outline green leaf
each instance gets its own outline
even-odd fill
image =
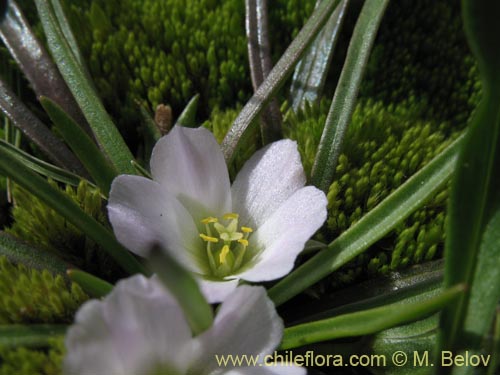
[[[153,148],[157,141],[161,138],[162,134],[159,128],[149,112],[147,104],[138,100],[135,100],[142,118],[142,128],[141,128],[143,135],[143,148],[142,157],[144,164],[149,163]],[[137,172],[137,162],[133,159],[132,163]]]
[[[325,243],[310,239],[312,240],[308,240],[304,246],[304,250],[300,254],[303,255],[314,253],[318,251],[319,250],[325,249],[327,246]]]
[[[483,336],[489,333],[493,322],[500,296],[500,209],[490,221],[485,228],[479,253],[477,259],[476,271],[471,284],[470,293],[470,300],[467,308],[464,326],[465,335],[469,337],[472,335],[474,346],[479,349]],[[445,271],[449,272],[449,268]]]
[[[185,127],[194,128],[198,126],[196,119],[196,114],[198,106],[199,98],[199,94],[195,94],[190,100],[177,120],[176,125]]]
[[[170,292],[174,295],[185,314],[194,336],[203,332],[211,326],[213,321],[213,313],[212,309],[205,299],[200,290],[197,283],[191,274],[180,266],[175,259],[170,256],[158,246],[154,246],[151,253],[150,262],[152,268],[158,276],[160,280]]]
[[[31,347],[42,347],[47,346],[52,338],[64,335],[67,329],[67,325],[55,325],[41,324],[37,325],[31,324],[33,325],[4,325],[0,326],[0,347],[7,348],[12,348],[20,346]]]
[[[161,137],[161,133],[159,129],[154,120],[148,111],[146,104],[139,102],[141,101],[136,101],[142,118],[144,122],[145,128],[145,136],[150,143],[154,143],[158,141]]]
[[[56,181],[73,186],[78,186],[82,178],[79,176],[37,158],[27,153],[11,144],[0,139],[0,148],[1,148],[8,152],[26,166],[32,170],[42,175],[50,178]]]
[[[73,281],[80,285],[84,291],[92,297],[99,298],[103,297],[109,293],[113,289],[113,285],[104,280],[97,277],[84,271],[75,269],[71,269],[67,271],[68,277]]]
[[[32,171],[9,153],[0,148],[0,173],[11,178],[18,184],[49,206],[74,225],[85,233],[110,254],[123,269],[132,274],[140,272],[145,273],[145,269],[130,252],[121,245],[107,229],[86,213],[70,198],[56,188],[52,186],[44,179]]]
[[[438,261],[412,267],[406,270],[390,273],[389,275],[354,285],[329,294],[328,301],[322,300],[308,304],[308,310],[302,308],[303,312],[299,319],[301,323],[314,320],[324,319],[332,316],[360,311],[398,302],[405,301],[406,303],[422,301],[423,299],[437,295],[442,290],[442,279],[443,273],[442,262]],[[314,312],[308,316],[307,310]]]
[[[348,125],[355,107],[357,96],[361,82],[378,29],[389,0],[365,1],[351,38],[346,58],[329,111],[312,170],[311,183],[326,193],[333,180],[334,174],[341,151]]]
[[[131,163],[135,169],[138,175],[142,175],[142,176],[147,178],[152,179],[152,177],[151,173],[134,160],[132,160]]]
[[[313,43],[309,48],[305,55],[296,66],[290,90],[290,101],[295,112],[307,101],[314,102],[318,99],[322,91],[326,78],[335,47],[346,13],[349,2],[349,0],[343,0],[333,13],[321,32],[318,35]]]
[[[120,134],[105,110],[91,82],[74,54],[70,44],[64,34],[63,30],[67,30],[67,25],[61,25],[49,0],[35,0],[39,16],[46,35],[49,48],[62,75],[91,127],[97,141],[101,148],[119,173],[133,174],[134,170],[130,164],[133,157]]]
[[[496,35],[500,35],[500,3],[481,0],[464,0],[462,3],[465,29],[470,46],[477,59],[481,76],[482,90],[482,100],[474,114],[457,163],[457,169],[451,188],[445,247],[445,286],[451,286],[462,282],[469,286],[470,293],[466,293],[443,311],[441,322],[440,350],[480,349],[484,337],[490,330],[496,309],[496,305],[500,298],[500,191],[500,52]]]
[[[4,16],[0,11],[0,37],[28,80],[37,97],[43,96],[47,96],[57,103],[78,122],[82,124],[88,130],[88,125],[85,121],[81,112],[50,56],[29,25],[20,8],[15,1],[5,1],[6,12]]]
[[[386,330],[379,333],[371,340],[370,347],[371,347],[370,354],[381,356],[386,359],[386,365],[381,368],[372,368],[375,374],[394,375],[429,375],[429,367],[433,366],[435,362],[435,353],[432,352],[437,339],[439,320],[438,313],[427,318],[405,325]],[[403,365],[396,365],[391,359],[396,352],[404,352],[409,360]]]
[[[493,332],[493,343],[491,353],[492,351],[492,357],[491,364],[488,370],[488,375],[495,375],[498,368],[500,368],[500,308],[497,308],[495,319],[495,324]]]
[[[68,266],[66,263],[54,255],[43,250],[34,248],[20,241],[14,237],[1,231],[0,232],[0,256],[4,256],[11,262],[17,264],[23,264],[28,267],[40,270],[47,270],[53,273],[60,274],[64,274]]]
[[[76,39],[73,34],[70,27],[69,22],[64,13],[62,5],[59,0],[51,0],[51,2],[56,18],[64,37],[66,40],[70,48],[73,55],[80,65],[81,69],[85,69],[85,61],[81,54],[80,50],[77,44]]]
[[[41,97],[40,101],[43,107],[68,145],[80,160],[105,196],[107,196],[113,179],[118,175],[117,171],[110,164],[90,137],[75,123],[73,119],[66,114],[56,103],[45,97]]]
[[[302,29],[276,64],[270,73],[241,111],[223,141],[221,146],[228,164],[232,161],[234,157],[241,140],[250,134],[250,130],[256,123],[255,121],[262,111],[292,72],[292,69],[327,21],[337,6],[340,0],[324,0],[315,10]]]
[[[53,134],[24,104],[0,78],[0,111],[4,113],[6,117],[10,119],[14,125],[24,133],[26,137],[38,146],[43,153],[59,166],[78,173],[84,173],[83,167],[77,158],[71,152],[64,143]]]
[[[444,291],[437,296],[425,300],[413,303],[400,302],[362,311],[338,316],[331,318],[290,327],[285,329],[283,338],[280,349],[290,349],[313,343],[341,338],[372,334],[383,330],[423,318],[441,309],[461,294],[465,289],[463,285],[459,285]]]
[[[245,22],[247,38],[247,46],[252,85],[255,93],[263,82],[265,78],[269,75],[273,65],[270,48],[268,18],[268,8],[266,0],[245,0],[245,7],[246,13],[245,18]],[[282,118],[281,113],[277,99],[273,98],[266,108],[264,108],[260,118],[260,122],[261,138],[264,145],[282,138]]]
[[[423,168],[409,179],[388,197],[368,213],[357,223],[343,233],[324,250],[311,258],[270,289],[269,294],[274,303],[279,305],[298,294],[365,251],[371,245],[388,233],[420,206],[445,183],[452,173],[461,141],[464,137],[460,138],[442,152]]]

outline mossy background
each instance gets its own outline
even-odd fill
[[[480,89],[476,67],[467,47],[462,30],[459,2],[454,0],[391,1],[383,21],[365,76],[342,156],[328,194],[328,219],[317,238],[328,243],[352,225],[429,161],[461,133],[479,99]],[[137,101],[147,107],[152,114],[159,103],[170,104],[176,117],[194,94],[201,94],[197,118],[221,140],[241,107],[252,94],[247,59],[243,1],[237,0],[144,1],[140,0],[65,0],[64,5],[99,94],[133,151],[140,154],[143,149],[143,125]],[[440,257],[442,253],[448,189],[444,188],[391,233],[341,270],[312,288],[310,295],[321,296],[352,283]],[[34,246],[110,280],[121,275],[94,243],[25,191],[15,188],[8,218],[4,213],[0,221],[6,230]],[[68,323],[78,307],[87,297],[76,284],[68,283],[64,277],[11,264],[4,258],[0,260],[0,320],[10,323]],[[297,140],[306,171],[310,171],[341,63],[334,62],[323,98],[317,103],[308,104],[296,114],[288,108],[286,86],[280,94],[286,136]],[[269,3],[272,53],[276,61],[314,8],[315,0],[277,0]],[[0,350],[0,374],[57,374],[62,356],[62,341],[58,340],[48,348]],[[61,188],[99,221],[107,223],[99,193],[87,186]],[[8,59],[5,49],[0,47],[0,75],[14,84],[17,91],[37,113],[43,116],[27,85]],[[18,1],[41,36],[32,2]],[[346,34],[337,46],[336,57],[344,56],[348,38]],[[347,32],[354,24],[356,6],[352,6],[345,27]],[[252,153],[255,146],[249,146],[236,161],[239,165]],[[0,185],[5,191],[6,180],[0,180]],[[8,205],[2,197],[0,205]]]

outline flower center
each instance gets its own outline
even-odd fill
[[[199,235],[206,243],[206,250],[209,264],[213,274],[218,277],[224,277],[233,273],[241,267],[249,243],[248,238],[253,231],[250,227],[241,226],[238,231],[238,223],[239,215],[235,213],[228,213],[223,215],[221,223],[218,218],[212,217],[208,217],[200,221],[205,225],[206,233],[200,233]]]

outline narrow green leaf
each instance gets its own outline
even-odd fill
[[[9,51],[11,56],[15,59],[37,96],[47,96],[60,105],[71,117],[84,126],[86,130],[90,130],[81,112],[58,70],[44,46],[38,39],[29,25],[20,8],[14,0],[5,1],[6,10],[4,14],[0,13],[0,37]]]
[[[465,335],[471,338],[468,342],[477,349],[480,347],[484,336],[489,334],[495,315],[500,296],[500,210],[498,210],[494,216],[486,226],[477,259],[476,271],[470,287],[470,298],[465,315],[464,327]]]
[[[305,245],[304,249],[301,253],[301,255],[304,255],[314,253],[318,251],[318,250],[322,250],[326,248],[328,246],[324,243],[319,241],[313,240],[308,240]]]
[[[414,303],[399,303],[391,304],[376,308],[348,314],[337,316],[332,318],[309,323],[302,324],[285,329],[284,334],[280,348],[282,350],[295,348],[313,343],[341,338],[372,334],[383,330],[423,318],[441,309],[460,295],[465,289],[463,285],[459,285],[444,291],[437,296],[425,300]]]
[[[383,368],[383,375],[429,375],[429,367],[434,366],[435,360],[435,354],[433,351],[438,333],[439,317],[437,313],[427,318],[405,325],[385,330],[377,334],[370,342],[370,353],[379,356],[383,356],[386,364]],[[402,352],[406,354],[408,359],[405,364],[399,363],[394,363],[392,359],[396,352]],[[382,366],[377,366],[372,370],[379,371]]]
[[[333,53],[346,13],[349,2],[349,0],[343,0],[333,13],[321,32],[318,35],[313,43],[309,48],[304,57],[300,60],[295,69],[289,95],[293,110],[297,111],[306,101],[311,102],[316,102],[322,91],[327,75]]]
[[[91,127],[100,146],[119,173],[133,174],[133,169],[129,163],[134,158],[101,102],[91,82],[86,75],[79,62],[74,55],[69,43],[65,37],[51,4],[49,0],[35,0],[39,16],[46,35],[49,48],[60,71]]]
[[[142,118],[142,125],[141,129],[143,134],[143,147],[142,158],[145,164],[149,163],[152,151],[156,143],[162,136],[161,131],[149,112],[148,107],[146,103],[136,100],[137,105]],[[132,161],[134,167],[136,167],[135,160]]]
[[[161,133],[158,127],[155,123],[153,119],[145,105],[139,101],[136,101],[142,118],[144,122],[145,128],[145,137],[148,138],[148,141],[153,144],[161,138]]]
[[[477,59],[481,76],[482,90],[482,100],[474,114],[457,163],[457,169],[451,188],[445,247],[445,285],[449,286],[461,283],[469,285],[470,293],[466,293],[443,311],[441,322],[440,350],[480,349],[482,339],[491,327],[496,309],[496,304],[500,298],[500,206],[500,55],[497,36],[500,32],[500,3],[481,0],[462,0],[465,29],[470,46]],[[444,372],[451,371],[448,367]]]
[[[134,160],[132,160],[131,163],[135,169],[137,173],[137,174],[142,175],[142,176],[147,178],[152,179],[152,177],[151,173]]]
[[[347,128],[354,110],[357,96],[365,68],[381,21],[389,0],[365,1],[351,38],[346,58],[329,111],[312,170],[311,183],[320,189],[327,192],[332,180],[341,151]]]
[[[68,277],[73,281],[80,285],[84,291],[92,297],[99,298],[103,297],[109,293],[113,289],[113,285],[104,280],[97,277],[84,271],[75,269],[71,269],[67,271]]]
[[[46,269],[55,274],[64,274],[68,266],[66,263],[54,255],[43,250],[34,248],[20,241],[14,237],[1,231],[0,232],[0,256],[4,256],[11,262],[17,264],[23,264],[28,267],[40,270]]]
[[[199,94],[195,94],[190,100],[177,120],[175,124],[185,127],[194,128],[198,126],[196,119],[196,114],[198,106],[199,98]]]
[[[72,53],[75,58],[79,63],[81,68],[85,70],[85,61],[82,56],[79,48],[75,38],[70,28],[69,22],[64,13],[62,5],[59,0],[51,0],[51,3],[54,10],[54,13],[57,18],[58,23],[63,34],[70,48]]]
[[[328,301],[320,300],[317,304],[311,303],[308,309],[314,313],[307,316],[301,316],[300,323],[304,322],[328,318],[337,315],[355,312],[378,307],[385,305],[403,301],[407,303],[421,301],[424,299],[437,295],[442,289],[442,278],[443,274],[442,263],[429,262],[430,264],[416,266],[410,269],[392,273],[386,277],[382,277],[378,279],[374,279],[342,289],[329,295]]]
[[[269,38],[268,11],[267,0],[245,0],[245,7],[246,11],[245,22],[247,38],[247,46],[251,76],[253,88],[255,93],[269,74],[273,65],[271,57],[271,48]],[[281,113],[277,99],[273,98],[267,107],[263,109],[260,119],[260,126],[262,142],[264,145],[282,138],[282,118]]]
[[[78,186],[82,178],[79,176],[39,159],[29,154],[9,143],[2,140],[0,140],[0,147],[6,151],[11,153],[12,156],[16,158],[21,162],[32,170],[46,177],[48,177],[56,181],[73,186]]]
[[[368,213],[357,223],[347,230],[335,240],[324,250],[311,258],[270,289],[269,294],[274,303],[279,305],[298,294],[332,272],[339,268],[367,249],[374,243],[388,233],[420,206],[441,187],[445,184],[447,180],[452,174],[458,152],[463,136],[462,136],[413,176],[382,202]]]
[[[10,119],[15,126],[23,132],[25,136],[39,147],[42,152],[50,158],[53,162],[62,167],[82,175],[84,170],[80,162],[71,152],[64,143],[53,134],[24,104],[0,78],[0,111],[4,113],[6,117]]]
[[[495,316],[495,323],[493,333],[493,343],[491,352],[492,354],[491,364],[488,370],[488,375],[493,375],[498,374],[496,370],[500,368],[500,307],[498,307]]]
[[[64,335],[67,329],[67,325],[55,325],[41,324],[37,325],[33,324],[31,325],[4,325],[0,326],[0,347],[5,348],[13,348],[21,346],[26,347],[42,347],[47,346],[52,338]]]
[[[322,28],[329,18],[331,14],[337,6],[340,0],[324,0],[315,10],[300,32],[290,45],[267,77],[241,111],[223,141],[221,146],[225,156],[226,161],[230,164],[234,157],[241,140],[250,133],[249,131],[265,106],[279,89],[291,73],[296,63],[300,58]]]
[[[75,123],[73,119],[66,114],[56,103],[45,97],[41,97],[40,102],[47,113],[66,142],[82,163],[105,196],[108,195],[111,184],[113,180],[118,174],[117,172],[101,152],[90,137]]]
[[[170,256],[158,246],[154,246],[151,253],[150,260],[150,265],[167,289],[174,295],[185,314],[194,336],[198,335],[210,327],[213,321],[213,312],[211,307],[207,302],[201,292],[196,281],[191,274],[180,266],[175,259]]]
[[[110,254],[123,269],[132,274],[140,272],[145,273],[145,269],[130,252],[117,242],[112,233],[85,212],[71,199],[20,162],[9,153],[0,148],[0,173],[13,179],[15,182],[45,203],[74,225],[85,233]]]

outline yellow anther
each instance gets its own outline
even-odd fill
[[[214,217],[208,217],[202,220],[201,221],[202,224],[206,224],[219,222],[218,221],[218,219]]]
[[[199,234],[199,235],[203,240],[209,242],[216,243],[220,240],[214,237],[208,236],[204,234]]]
[[[223,264],[225,263],[225,259],[227,255],[229,252],[229,247],[228,245],[224,245],[219,255],[219,260],[221,264]]]
[[[236,219],[236,221],[239,217],[239,215],[235,213],[227,213],[223,215],[223,218],[227,220],[232,219]]]
[[[253,229],[249,227],[242,226],[241,229],[242,232],[247,233],[252,233],[253,231]]]
[[[239,239],[237,242],[241,244],[246,247],[250,244],[249,243],[248,240],[244,239]]]

